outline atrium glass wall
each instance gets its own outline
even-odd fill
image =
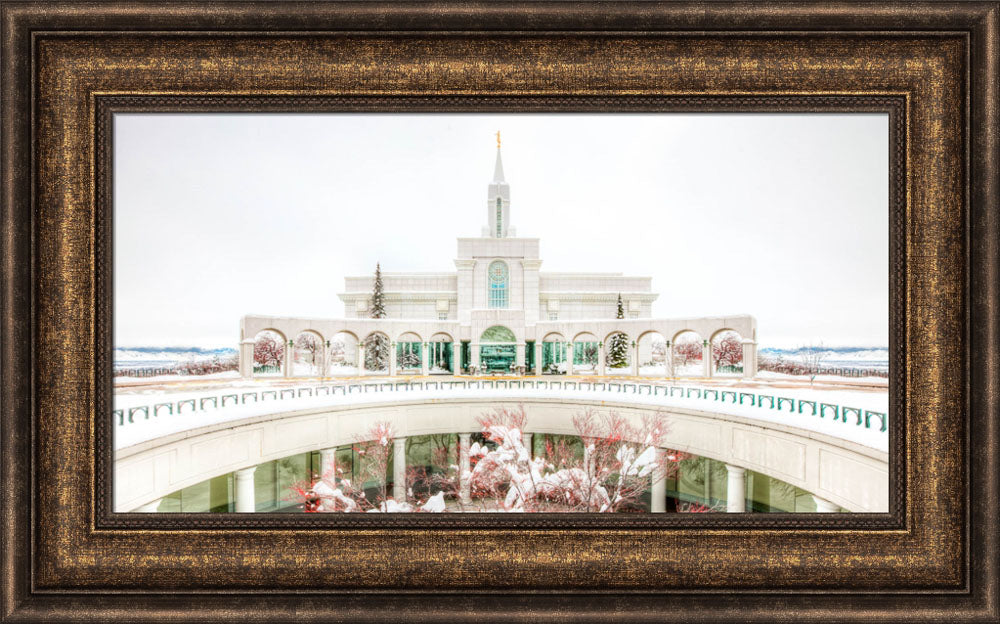
[[[396,342],[396,349],[397,367],[401,370],[417,370],[421,369],[422,347],[422,342]]]
[[[364,462],[370,461],[353,446],[338,447],[335,452],[335,461],[336,465],[335,476],[336,480],[345,479],[356,485],[361,482],[362,475],[371,475],[373,471],[367,470],[367,466]],[[381,483],[372,476],[361,485],[368,500],[377,500]],[[386,472],[386,487],[391,491],[393,480],[393,465],[394,457],[390,454]]]
[[[485,372],[510,372],[515,362],[516,356],[515,334],[509,328],[502,326],[492,326],[482,333],[480,339],[480,369]]]
[[[582,460],[584,456],[583,440],[579,436],[539,433],[532,435],[532,457],[550,457],[562,455],[570,456],[577,460]]]
[[[679,461],[678,471],[667,480],[667,511],[726,511],[728,496],[728,476],[725,463],[708,458],[695,456]],[[743,494],[748,512],[816,512],[816,505],[811,493],[764,474],[746,470],[746,489]]]
[[[470,341],[462,341],[460,344],[461,354],[462,372],[467,371],[471,363],[471,345]]]
[[[526,341],[525,352],[525,363],[527,371],[531,372],[534,371],[535,365],[535,341]]]
[[[162,512],[204,513],[209,512],[231,512],[235,510],[234,475],[230,473],[188,487],[173,493],[163,498],[156,511]]]
[[[255,496],[255,509],[259,512],[294,512],[302,510],[292,495],[292,486],[312,479],[321,470],[319,452],[312,452],[292,456],[262,464],[256,467],[254,474]],[[211,512],[235,512],[235,483],[234,474],[230,473],[188,487],[164,497],[157,510],[163,512],[202,513]]]
[[[551,341],[542,342],[542,372],[549,374],[560,374],[565,372],[565,366],[560,366],[566,362],[567,356],[567,342]]]
[[[588,341],[584,342],[577,342],[573,343],[573,361],[574,367],[596,367],[598,363],[598,357],[599,343],[595,341]]]
[[[455,473],[453,466],[457,467],[459,460],[459,438],[457,434],[442,434],[440,435],[412,436],[407,438],[406,453],[409,490],[418,498],[425,498],[437,492],[440,488],[433,488],[434,484]]]
[[[516,356],[516,349],[514,344],[484,344],[480,346],[480,365],[483,372],[510,372],[515,362]]]
[[[431,342],[429,349],[429,372],[434,373],[440,373],[453,372],[452,363],[452,342]]]
[[[704,457],[688,456],[677,462],[677,469],[666,481],[666,512],[726,512],[728,476],[725,463]],[[457,433],[407,437],[406,452],[408,485],[417,499],[424,498],[442,490],[446,491],[446,502],[453,503],[456,496],[454,478],[459,460],[459,438]],[[299,512],[303,509],[292,487],[314,482],[321,470],[320,453],[313,451],[258,465],[254,473],[256,511],[261,512]],[[763,474],[746,470],[746,490],[740,494],[745,498],[747,512],[816,512],[814,496],[802,489]],[[163,498],[157,511],[190,513],[235,512],[235,479],[233,474],[226,474],[177,491]],[[584,452],[583,442],[578,436],[536,433],[532,437],[532,455],[557,462],[564,457],[569,463],[582,461]],[[338,479],[348,479],[357,485],[360,475],[368,472],[362,462],[367,460],[353,448],[346,445],[335,452]],[[649,490],[623,511],[648,511],[651,503]],[[374,477],[362,485],[369,500],[376,500],[381,483]],[[497,444],[487,441],[480,432],[471,435],[472,442],[494,449]],[[391,493],[394,457],[388,463],[385,485]]]
[[[815,500],[811,494],[801,489],[769,476],[751,471],[747,471],[747,510],[755,512],[817,512]]]
[[[702,457],[691,457],[679,461],[676,473],[667,479],[667,510],[682,512],[707,511],[726,511],[728,474],[725,463]]]

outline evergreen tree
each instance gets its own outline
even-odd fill
[[[613,335],[609,342],[607,361],[607,366],[611,368],[622,368],[628,366],[628,351],[627,336],[620,332]],[[621,296],[619,293],[617,304],[617,319],[624,319],[624,309]]]
[[[390,345],[387,337],[382,334],[374,334],[366,341],[365,350],[365,369],[370,370],[388,370]],[[383,286],[380,269],[380,264],[377,263],[372,297],[370,307],[370,318],[377,319],[385,318]]]
[[[370,317],[374,319],[380,319],[385,318],[383,286],[380,269],[380,264],[377,262],[372,299],[371,300],[371,308]]]

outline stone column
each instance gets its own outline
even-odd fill
[[[359,377],[365,375],[365,349],[363,341],[359,341],[358,348],[357,360],[356,365]]]
[[[390,343],[389,358],[389,376],[397,376],[397,356],[396,345],[395,341]]]
[[[640,371],[639,352],[639,341],[633,341],[632,346],[631,368],[633,376],[638,376]]]
[[[813,498],[816,504],[817,509],[815,510],[819,513],[836,513],[840,512],[840,506],[836,504],[821,498],[813,494]]]
[[[598,350],[598,361],[597,374],[600,376],[606,376],[606,361],[603,343],[599,343]]]
[[[235,473],[235,511],[242,513],[251,513],[255,512],[255,487],[254,476],[256,467],[251,467],[240,470]]]
[[[530,458],[534,459],[533,446],[533,434],[528,432],[522,432],[522,443],[527,450]]]
[[[329,478],[331,485],[334,481],[335,477],[335,458],[336,448],[329,448],[320,450],[320,479],[325,478]]]
[[[727,512],[746,512],[746,472],[743,468],[726,464],[726,468],[728,473],[727,490]]]
[[[517,343],[516,347],[515,366],[518,371],[523,371],[525,364],[525,350],[526,346],[525,343]]]
[[[141,506],[133,510],[132,513],[153,513],[157,512],[159,506],[162,501],[162,497],[151,502]]]
[[[742,339],[743,352],[743,379],[751,379],[757,375],[757,343],[750,339]]]
[[[453,374],[458,375],[462,374],[463,367],[462,356],[463,349],[461,341],[452,342],[453,352]]]
[[[574,352],[575,344],[572,342],[566,342],[566,349],[565,353],[566,355],[567,375],[574,375]]]
[[[283,376],[287,378],[292,376],[292,365],[294,357],[294,344],[292,340],[288,340],[285,346],[283,357]]]
[[[651,513],[666,513],[666,481],[663,469],[654,471],[651,480],[651,498],[650,509]],[[664,467],[666,461],[664,449],[657,449],[656,452],[659,465]]]
[[[471,434],[467,433],[459,433],[460,446],[459,450],[460,490],[460,500],[463,505],[471,505],[471,463],[470,456]]]
[[[703,377],[712,377],[712,346],[710,342],[704,339],[703,344]]]
[[[328,376],[329,366],[330,340],[326,340],[321,342],[322,351],[320,365],[319,376],[324,378]]]
[[[673,366],[673,354],[671,341],[667,340],[665,346],[665,357],[664,361],[665,369],[665,377],[675,377]]]
[[[428,375],[429,369],[428,354],[430,342],[424,342],[421,346],[421,375],[425,376]]]
[[[537,376],[541,376],[542,372],[542,342],[536,339],[534,346],[535,353],[534,362],[534,368],[535,366],[534,375]]]
[[[711,505],[712,498],[712,481],[711,477],[712,473],[712,462],[705,461],[704,464],[704,471],[703,476],[705,488],[704,492],[705,498],[708,504]]]
[[[470,346],[470,359],[471,361],[470,366],[476,369],[477,374],[479,373],[480,359],[480,348],[478,343],[473,342]]]
[[[406,499],[406,437],[398,437],[393,439],[393,485],[392,498],[398,503],[403,503]]]
[[[253,377],[254,363],[254,350],[255,342],[252,338],[240,342],[239,361],[239,370],[242,378],[249,379]]]

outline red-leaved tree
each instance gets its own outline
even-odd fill
[[[254,348],[254,362],[259,365],[264,366],[280,366],[283,360],[285,346],[282,340],[275,334],[268,332],[262,335],[255,341]]]
[[[546,445],[545,454],[535,458],[522,442],[522,434],[527,418],[523,409],[498,408],[480,418],[483,433],[496,448],[478,447],[471,454],[479,457],[471,473],[472,488],[482,505],[498,510],[531,512],[548,511],[612,512],[634,505],[654,481],[660,480],[676,469],[676,462],[667,462],[666,453],[658,449],[667,431],[667,422],[662,414],[643,417],[639,423],[613,412],[598,415],[595,411],[589,410],[574,417],[573,424],[583,443],[583,457],[579,458],[564,444]]]
[[[703,351],[701,343],[696,341],[683,342],[679,341],[674,346],[674,358],[676,363],[683,366],[693,362],[701,361],[703,356]]]
[[[355,446],[358,466],[340,466],[314,483],[302,483],[293,488],[293,495],[308,511],[331,512],[389,511],[394,512],[489,511],[529,512],[612,512],[636,509],[651,484],[676,473],[678,462],[687,455],[661,448],[669,426],[663,414],[632,418],[613,412],[601,414],[591,409],[575,416],[572,423],[582,444],[582,454],[564,438],[555,443],[547,441],[543,453],[536,457],[524,444],[522,434],[528,422],[523,406],[516,409],[497,408],[479,418],[485,443],[473,442],[469,451],[470,471],[463,473],[451,460],[460,453],[442,442],[431,451],[431,467],[410,467],[406,473],[412,502],[392,500],[386,487],[393,432],[388,423],[380,423],[369,430]],[[460,499],[461,485],[467,479],[471,494],[471,506]],[[452,502],[446,508],[445,497]]]
[[[388,490],[388,472],[393,450],[394,432],[389,422],[378,422],[357,438],[350,461],[338,463],[314,482],[307,481],[293,485],[291,489],[290,500],[303,504],[306,512],[435,512],[444,511],[444,494],[439,493],[416,505],[390,498]],[[405,461],[402,457],[394,461]]]
[[[719,340],[714,343],[712,347],[713,360],[716,366],[735,366],[741,363],[743,359],[742,346],[740,339],[735,333],[727,333]]]

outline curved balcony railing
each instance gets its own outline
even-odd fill
[[[178,414],[244,405],[251,401],[258,403],[270,400],[277,402],[309,396],[361,394],[436,389],[557,389],[657,396],[729,403],[797,415],[827,418],[847,424],[850,418],[855,426],[870,429],[877,423],[879,433],[888,431],[888,413],[809,399],[746,391],[647,383],[534,380],[463,380],[459,381],[411,381],[352,383],[234,392],[212,396],[189,398],[112,410],[117,426],[127,426],[138,418],[147,419]]]

